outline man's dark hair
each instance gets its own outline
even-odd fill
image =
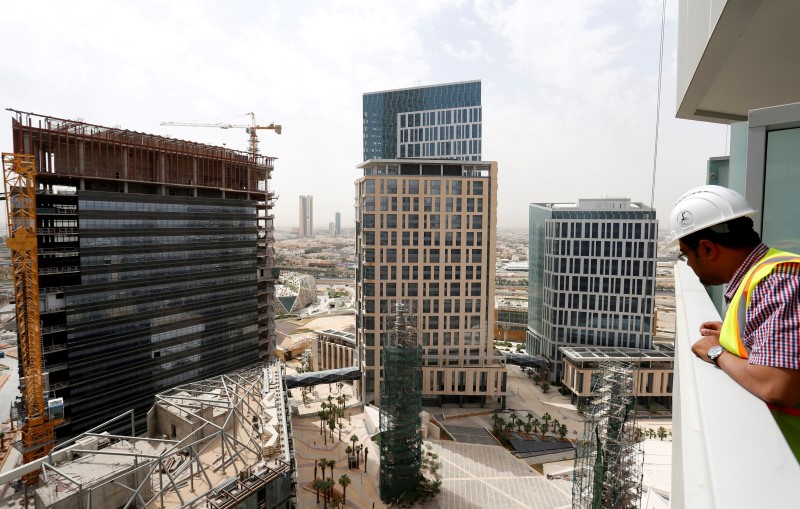
[[[760,236],[753,228],[753,220],[749,217],[739,217],[723,223],[706,228],[683,237],[681,241],[686,245],[693,249],[697,247],[701,240],[707,240],[725,247],[732,248],[743,248],[754,247],[761,242]]]

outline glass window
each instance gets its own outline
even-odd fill
[[[798,211],[797,198],[800,194],[800,179],[797,175],[797,170],[800,165],[800,128],[767,132],[767,137],[762,224],[762,235],[764,242],[773,247],[794,252],[800,252],[800,223],[797,219]]]

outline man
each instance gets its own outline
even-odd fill
[[[679,258],[687,263],[704,285],[728,284],[725,295],[728,308],[724,322],[705,322],[700,327],[701,338],[692,346],[692,350],[699,358],[716,365],[747,390],[767,403],[796,457],[800,460],[800,256],[768,248],[753,229],[751,215],[757,213],[739,193],[719,186],[701,186],[683,195],[674,206],[670,216],[672,246],[677,240],[681,253]]]

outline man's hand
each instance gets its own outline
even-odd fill
[[[722,322],[716,321],[711,321],[709,322],[705,322],[700,325],[700,332],[701,336],[711,336],[719,338],[722,326]]]
[[[720,345],[719,341],[718,332],[716,336],[712,335],[702,337],[692,345],[692,352],[700,358],[705,361],[713,364],[713,361],[708,356],[708,350],[713,347]]]

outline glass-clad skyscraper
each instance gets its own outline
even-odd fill
[[[480,161],[482,154],[482,132],[481,81],[464,82],[367,93],[363,94],[363,138],[364,160],[408,158],[449,159],[472,161]]]
[[[626,199],[581,199],[577,203],[531,204],[529,212],[529,305],[527,345],[528,353],[546,356],[551,361],[550,381],[560,381],[562,368],[560,346],[588,346],[651,349],[654,332],[654,305],[657,223],[654,209]]]
[[[43,379],[48,397],[64,398],[65,421],[56,430],[57,440],[67,439],[132,409],[133,417],[118,421],[122,432],[133,422],[138,433],[143,431],[156,394],[175,386],[234,371],[271,356],[274,351],[274,283],[277,278],[272,232],[272,194],[267,190],[273,158],[114,128],[20,113],[12,123],[15,153],[36,155],[36,222]]]

